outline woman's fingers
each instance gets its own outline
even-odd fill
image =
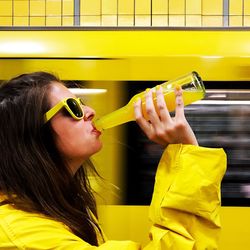
[[[175,91],[176,105],[175,114],[175,118],[177,121],[182,120],[184,119],[185,121],[184,106],[183,96],[182,94],[183,92],[180,86],[176,86]]]

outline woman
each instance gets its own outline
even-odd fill
[[[36,72],[19,76],[4,84],[0,89],[0,139],[1,143],[0,164],[0,249],[93,249],[97,248],[110,250],[119,249],[137,250],[141,247],[134,242],[126,241],[109,241],[105,239],[97,220],[96,206],[87,177],[87,170],[96,171],[88,158],[100,150],[102,146],[100,139],[101,132],[96,129],[93,123],[94,110],[82,104],[63,84],[57,77],[45,72]],[[156,91],[158,107],[154,107],[151,90],[146,92],[146,110],[150,120],[145,120],[142,114],[140,99],[134,105],[136,121],[148,138],[166,148],[158,167],[154,192],[149,214],[153,224],[150,234],[150,241],[145,249],[216,249],[218,244],[220,195],[220,183],[225,170],[226,159],[222,149],[211,149],[199,147],[193,131],[185,119],[181,89],[176,89],[176,117],[171,118],[165,104],[161,88]]]

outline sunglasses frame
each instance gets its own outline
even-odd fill
[[[63,99],[49,110],[44,114],[44,123],[46,123],[55,115],[63,108],[65,108],[69,113],[75,120],[79,120],[83,119],[84,115],[84,111],[81,105],[83,105],[81,100],[80,98],[68,97]],[[72,111],[70,107],[69,107],[67,102],[69,99],[73,99],[79,106],[79,107],[82,111],[82,115],[81,117],[77,117]]]

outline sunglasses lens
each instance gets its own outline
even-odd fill
[[[83,117],[83,113],[82,109],[77,101],[73,99],[68,99],[67,102],[67,104],[76,117],[80,118]]]

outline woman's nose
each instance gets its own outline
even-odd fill
[[[88,121],[86,120],[92,120],[94,118],[95,114],[95,113],[94,109],[93,109],[88,106],[84,106],[83,108],[84,112],[84,120]]]

